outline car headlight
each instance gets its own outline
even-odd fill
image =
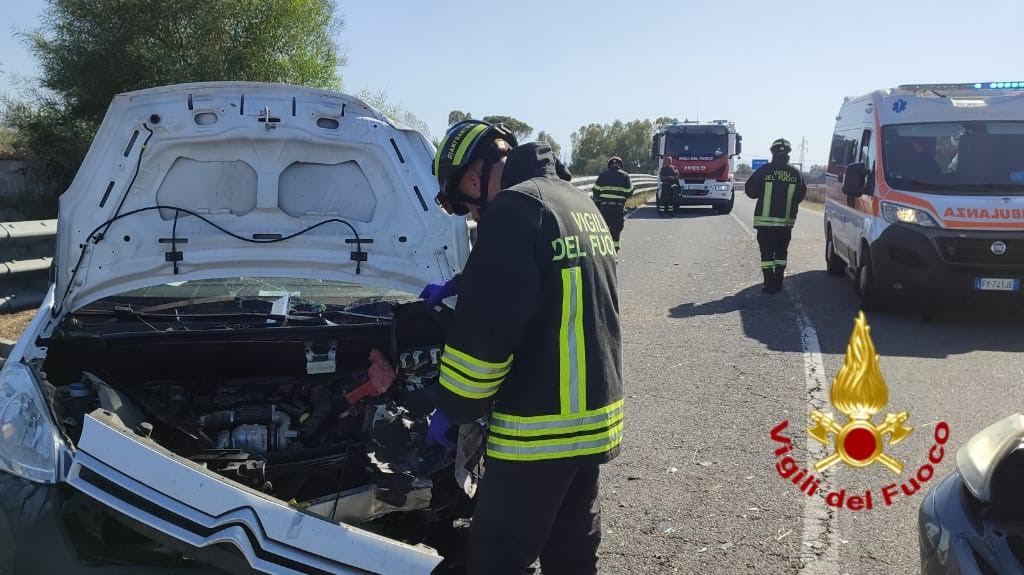
[[[731,184],[720,183],[718,184],[714,184],[714,188],[713,186],[714,191],[720,191],[718,192],[729,191],[731,188]]]
[[[0,470],[40,483],[54,483],[58,480],[57,473],[58,449],[62,442],[31,371],[24,365],[16,362],[6,365],[0,373]]]
[[[991,494],[991,482],[994,470],[1002,459],[1020,447],[1024,436],[1024,415],[1015,414],[986,428],[967,441],[957,454],[956,468],[969,491],[980,501],[989,502]]]
[[[884,219],[890,223],[904,223],[928,227],[937,227],[935,220],[926,212],[919,209],[892,203],[882,202],[881,211]]]

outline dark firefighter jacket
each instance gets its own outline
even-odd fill
[[[679,171],[672,165],[666,165],[661,168],[659,175],[660,181],[665,184],[672,185],[678,185],[679,181]]]
[[[745,192],[748,197],[757,200],[753,224],[754,228],[794,227],[800,202],[804,199],[807,189],[800,171],[787,164],[773,161],[759,168],[750,176],[745,185]]]
[[[609,203],[624,204],[627,199],[632,196],[633,191],[629,175],[624,171],[617,169],[607,169],[599,175],[592,189],[594,201],[600,203]]]
[[[515,461],[566,460],[601,463],[617,455],[622,436],[623,397],[621,375],[621,347],[616,286],[615,247],[605,222],[590,199],[571,184],[557,178],[549,147],[532,143],[513,149],[502,177],[503,191],[489,204],[479,220],[478,238],[459,280],[457,307],[441,361],[439,407],[456,424],[474,420],[491,412],[487,454],[494,458]]]

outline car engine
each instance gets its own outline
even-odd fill
[[[425,442],[430,415],[434,407],[441,348],[435,345],[400,351],[398,369],[394,369],[380,350],[372,349],[367,369],[300,376],[246,377],[222,381],[152,380],[137,387],[128,398],[146,413],[128,419],[158,420],[166,433],[153,437],[165,447],[221,475],[321,516],[356,524],[372,521],[393,512],[458,507],[460,495],[453,488],[456,474],[451,473],[455,456]],[[78,401],[81,415],[110,395],[107,382],[86,371],[80,381],[58,391],[66,405]],[[470,448],[482,456],[482,429],[479,442]],[[448,475],[436,486],[437,476],[447,469]],[[441,492],[452,501],[434,501]]]

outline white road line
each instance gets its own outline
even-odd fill
[[[806,575],[829,575],[838,573],[838,528],[836,524],[835,509],[826,505],[824,499],[826,490],[822,489],[815,498],[808,499],[804,507],[801,543],[801,567],[798,573]],[[809,410],[828,411],[828,383],[816,331],[795,289],[786,290],[793,302],[798,314],[804,360],[806,392]],[[807,465],[828,456],[825,446],[811,439],[810,435],[805,433]],[[827,481],[833,475],[830,469],[820,475]]]
[[[756,233],[753,229],[740,219],[738,215],[734,212],[730,212],[730,214],[733,218],[740,226],[749,235],[756,238]]]
[[[835,510],[825,504],[824,497],[827,490],[821,489],[816,497],[807,500],[803,511],[800,555],[801,559],[799,574],[804,575],[829,575],[838,574],[838,533],[835,517]],[[800,329],[804,363],[806,400],[808,405],[808,414],[813,410],[826,411],[828,407],[828,383],[816,331],[794,288],[786,290],[797,312],[797,321]],[[828,455],[824,446],[811,439],[810,435],[805,433],[806,467]],[[734,219],[749,236],[756,237],[756,232],[731,211]],[[821,474],[824,479],[829,479],[832,474],[830,470]],[[797,422],[794,427],[801,428],[805,422]]]

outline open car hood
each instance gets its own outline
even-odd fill
[[[465,219],[449,217],[432,202],[437,185],[430,172],[433,148],[420,133],[397,125],[355,97],[306,87],[240,82],[218,82],[175,85],[116,95],[73,184],[61,198],[55,266],[55,315],[67,313],[102,298],[151,285],[193,280],[236,277],[306,278],[345,281],[417,293],[424,284],[447,279],[462,267],[470,247]]]

